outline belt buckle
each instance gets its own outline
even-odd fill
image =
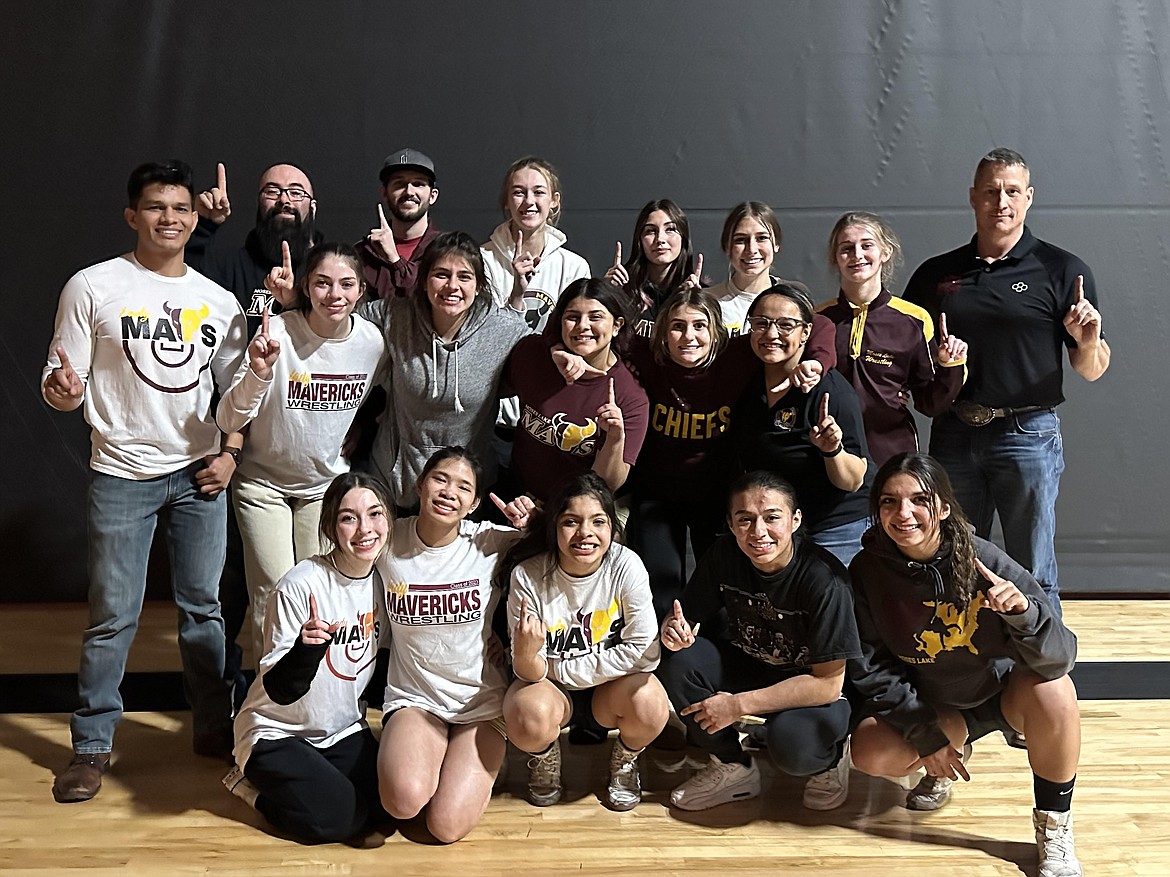
[[[994,409],[975,402],[967,401],[956,402],[953,407],[953,411],[960,421],[969,426],[978,427],[985,426],[994,420],[996,416]]]

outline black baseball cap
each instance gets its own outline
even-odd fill
[[[436,179],[434,163],[429,157],[417,150],[409,147],[405,147],[396,150],[386,157],[380,173],[380,180],[384,186],[390,176],[398,170],[413,170],[420,171],[426,174],[433,185]]]

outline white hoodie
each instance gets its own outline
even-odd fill
[[[544,249],[535,273],[525,293],[526,311],[524,317],[531,330],[541,332],[562,291],[575,280],[591,276],[589,265],[583,257],[565,248],[567,236],[554,226],[546,225]],[[509,222],[505,221],[494,230],[488,242],[481,247],[489,286],[497,306],[506,307],[511,295],[515,277],[512,261],[515,255],[515,238]]]

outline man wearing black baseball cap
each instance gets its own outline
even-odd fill
[[[418,262],[426,247],[440,233],[429,221],[428,211],[438,198],[434,162],[427,156],[409,146],[393,151],[386,159],[380,173],[380,203],[378,207],[378,225],[372,229],[367,237],[355,245],[363,264],[363,278],[383,298],[411,293],[416,283]]]

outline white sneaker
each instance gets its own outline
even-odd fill
[[[692,811],[704,810],[729,802],[746,800],[757,797],[760,793],[760,773],[754,757],[747,766],[737,763],[723,763],[711,755],[708,765],[671,792],[671,803],[680,809]]]
[[[952,791],[953,781],[947,778],[933,776],[927,773],[907,795],[905,805],[907,809],[917,811],[931,811],[939,809],[945,805],[950,799]],[[961,759],[965,766],[970,759],[973,749],[971,743],[965,743],[962,750]]]
[[[1038,877],[1083,877],[1083,871],[1075,854],[1073,834],[1073,819],[1070,811],[1062,812],[1033,809],[1033,822],[1039,860]]]
[[[636,806],[641,800],[642,795],[638,763],[638,756],[642,750],[634,751],[629,749],[624,745],[619,736],[614,742],[610,763],[610,777],[606,794],[609,808],[618,811],[627,811]]]
[[[841,757],[835,766],[808,779],[804,788],[802,804],[805,808],[818,811],[826,811],[835,809],[843,804],[848,794],[849,786],[849,773],[851,768],[850,747],[850,739],[846,738]]]
[[[254,809],[256,808],[256,801],[260,793],[258,789],[246,778],[242,770],[238,766],[234,766],[222,779],[223,785],[233,794],[238,797]]]
[[[561,775],[561,753],[559,736],[542,756],[533,755],[528,759],[529,777],[527,791],[527,800],[535,806],[549,806],[558,802],[562,796]]]

